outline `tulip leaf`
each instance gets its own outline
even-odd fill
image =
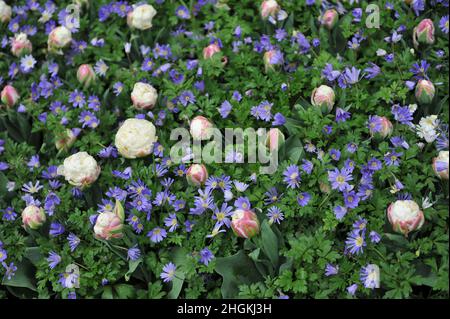
[[[172,281],[172,289],[169,291],[168,296],[169,299],[177,299],[181,291],[184,281],[185,277],[184,272],[178,271],[176,271],[176,274]]]
[[[6,286],[18,287],[23,288],[27,288],[33,291],[36,291],[36,287],[35,274],[34,268],[31,263],[27,259],[23,259],[20,263],[16,264],[17,269],[14,275],[9,279],[5,276],[3,279],[2,284]]]
[[[114,286],[114,289],[119,299],[131,299],[135,297],[135,287],[131,285],[125,284],[119,284]]]
[[[128,272],[124,275],[126,281],[130,281],[129,280],[131,276],[142,261],[142,258],[140,258],[136,260],[130,260],[129,263],[129,268]]]
[[[216,266],[215,271],[222,276],[223,280],[221,288],[221,291],[223,298],[233,298],[237,296],[239,291],[239,285],[246,284],[250,284],[262,280],[262,278],[252,261],[243,250],[241,250],[234,255],[226,257],[221,257],[216,259]]]
[[[41,252],[39,247],[27,247],[25,251],[25,256],[33,265],[37,267],[39,262],[43,259],[43,256]]]
[[[264,220],[262,224],[261,230],[262,244],[262,249],[263,251],[269,259],[274,269],[276,269],[278,265],[279,259],[279,254],[278,241],[277,237],[266,220]]]

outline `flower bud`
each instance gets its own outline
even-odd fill
[[[398,200],[395,202],[390,204],[387,210],[387,216],[390,223],[395,231],[403,234],[407,236],[409,232],[420,229],[424,223],[424,214],[420,209],[418,204],[411,200]]]
[[[92,82],[96,80],[96,75],[91,65],[87,64],[83,64],[79,66],[77,73],[77,78],[80,83],[84,85],[85,88],[89,87]]]
[[[146,109],[150,109],[154,107],[157,101],[158,96],[157,91],[154,87],[149,84],[141,82],[137,82],[134,86],[131,95],[131,99],[135,108],[139,110]]]
[[[65,129],[67,130],[63,133],[58,135],[55,141],[55,146],[57,150],[62,150],[60,149],[68,150],[74,143],[80,131],[80,129]]]
[[[280,11],[280,7],[278,3],[274,0],[266,0],[261,3],[260,12],[261,10],[261,17],[264,19],[268,18],[270,16],[274,18],[275,18],[276,14]]]
[[[375,118],[373,122],[370,126],[370,133],[373,138],[383,139],[391,135],[393,131],[393,126],[391,122],[385,117],[373,117]],[[374,126],[371,125],[373,124]]]
[[[435,88],[432,82],[428,80],[422,79],[423,80],[419,80],[416,86],[415,90],[415,94],[417,101],[421,104],[429,104],[433,100],[435,93]]]
[[[0,22],[5,23],[9,21],[10,21],[12,12],[11,7],[4,2],[3,0],[0,0]]]
[[[212,57],[215,53],[222,51],[217,43],[212,43],[203,49],[203,55],[204,59],[208,59]]]
[[[152,27],[152,20],[154,16],[155,16],[157,12],[152,5],[147,4],[143,4],[133,8],[133,10],[128,13],[127,18],[127,22],[130,28],[135,28],[141,30],[145,30]]]
[[[14,56],[19,57],[32,52],[32,44],[28,38],[27,39],[27,34],[23,33],[20,33],[15,35],[11,42],[11,52]]]
[[[186,173],[186,178],[188,182],[189,185],[195,186],[199,186],[203,185],[206,181],[208,177],[208,172],[204,164],[192,164],[189,168]]]
[[[62,54],[61,49],[67,46],[72,40],[72,35],[70,30],[63,26],[58,26],[60,27],[57,27],[51,31],[48,37],[48,50],[54,53],[58,53]]]
[[[13,107],[18,101],[20,97],[18,93],[14,87],[10,85],[6,85],[3,89],[0,95],[2,103],[3,103],[8,107]]]
[[[442,179],[447,180],[449,179],[449,151],[440,151],[437,157],[433,158],[433,162],[432,166],[435,173],[438,177]]]
[[[335,94],[332,88],[328,86],[324,85],[322,85],[317,88],[314,89],[311,96],[311,103],[313,106],[320,107],[323,113],[330,112],[333,108],[335,101]]]
[[[57,171],[58,175],[63,175],[70,184],[78,187],[83,188],[94,183],[97,179],[100,173],[101,169],[94,158],[86,152],[79,152],[68,157],[64,160],[63,165],[59,166]]]
[[[111,212],[106,212],[100,213],[96,220],[94,228],[95,238],[101,239],[108,240],[112,238],[120,238],[123,236],[122,231],[124,219],[124,210],[122,205],[120,201],[116,200],[115,209]]]
[[[280,147],[284,144],[285,140],[285,137],[283,133],[277,128],[271,128],[268,133],[265,142],[266,147],[268,148],[270,152],[274,151],[278,151]]]
[[[430,45],[434,43],[435,40],[434,35],[435,28],[434,27],[433,21],[429,19],[424,19],[414,28],[413,33],[413,43],[415,48],[417,49],[420,43],[421,44],[426,45]]]
[[[191,121],[190,126],[190,133],[193,139],[196,140],[206,140],[210,138],[213,132],[213,124],[206,118],[202,116],[197,116]]]
[[[334,9],[328,9],[330,10],[326,10],[322,16],[321,20],[321,24],[323,25],[329,30],[333,29],[337,22],[338,22],[339,18],[338,12]]]
[[[319,188],[322,193],[326,194],[330,193],[331,189],[329,184],[321,181],[319,181]]]
[[[266,73],[270,70],[274,70],[274,65],[279,65],[283,63],[283,56],[281,52],[277,50],[273,49],[265,52],[263,58],[265,67],[265,71]]]
[[[22,212],[22,219],[23,225],[25,228],[36,229],[43,225],[46,220],[46,216],[45,213],[43,209],[33,205],[30,205],[25,208]]]
[[[256,215],[253,211],[249,210],[238,209],[233,212],[231,224],[234,233],[239,237],[246,238],[250,238],[258,234],[260,230],[260,225],[258,219]]]
[[[126,120],[119,129],[115,137],[115,145],[119,153],[126,158],[132,159],[146,156],[152,153],[155,141],[157,141],[156,130],[155,126],[150,122],[144,119],[131,118]]]

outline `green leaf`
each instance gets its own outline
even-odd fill
[[[278,240],[275,234],[266,220],[264,220],[262,224],[261,231],[262,245],[262,249],[269,259],[275,270],[278,266],[279,258],[278,244]]]
[[[175,276],[172,281],[172,288],[168,294],[168,298],[171,299],[177,299],[181,291],[184,281],[185,277],[184,272],[178,271],[177,271]]]
[[[37,267],[39,263],[44,257],[41,252],[39,247],[27,247],[25,251],[25,256],[33,265]]]
[[[134,298],[135,294],[135,290],[134,286],[126,284],[119,284],[114,286],[114,289],[119,299],[129,299]]]
[[[124,275],[126,281],[130,281],[129,280],[131,276],[142,261],[142,258],[140,258],[136,260],[130,260],[129,263],[129,268],[128,272]]]
[[[16,265],[17,269],[14,276],[13,275],[9,281],[6,275],[3,279],[2,284],[6,286],[18,287],[23,288],[27,288],[33,291],[36,291],[36,287],[35,274],[34,268],[28,260],[24,259]]]
[[[222,298],[234,298],[238,296],[239,290],[239,285],[246,284],[246,285],[260,281],[262,279],[253,262],[242,249],[237,254],[230,256],[217,258],[215,271],[222,276],[223,280],[221,288]]]

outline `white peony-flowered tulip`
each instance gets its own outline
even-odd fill
[[[155,126],[150,122],[144,119],[138,119],[132,118],[125,121],[119,129],[115,137],[115,145],[119,153],[126,158],[132,159],[147,156],[152,152],[155,142],[157,141],[156,130]]]
[[[58,174],[64,176],[67,181],[72,185],[82,188],[92,184],[96,181],[100,173],[101,169],[96,160],[90,155],[86,152],[79,152],[70,156],[65,159],[63,165],[60,165],[57,170]]]

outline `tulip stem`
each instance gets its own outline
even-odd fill
[[[80,264],[76,262],[74,262],[74,264],[86,270],[90,271],[90,269],[85,266]]]
[[[377,248],[373,247],[372,247],[375,252],[381,257],[383,261],[386,261],[386,259],[384,255],[382,254],[381,253]]]

